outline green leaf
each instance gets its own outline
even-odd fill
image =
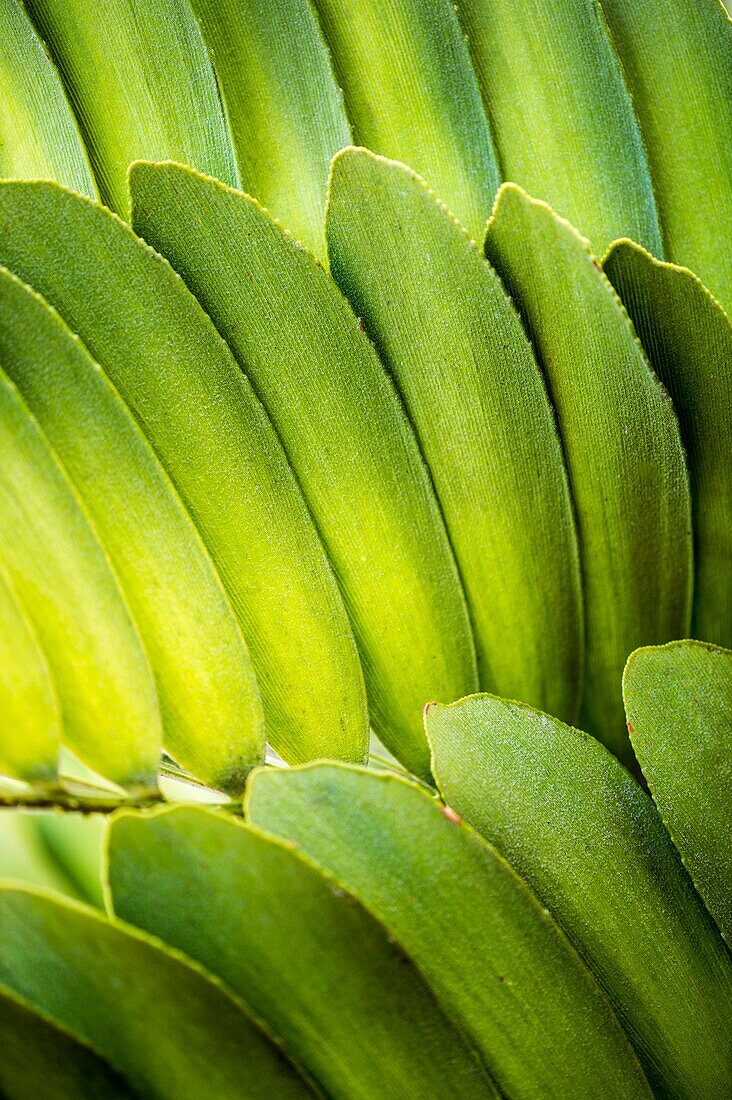
[[[329,1096],[384,1098],[388,1097],[486,1097],[496,1095],[472,1054],[441,1011],[410,960],[363,908],[288,846],[223,815],[198,808],[180,808],[145,816],[123,813],[114,819],[109,835],[109,879],[115,913],[189,954],[223,979],[271,1027],[296,1065],[303,1065]]]
[[[214,71],[188,0],[105,0],[104,5],[91,0],[26,0],[26,7],[58,67],[76,111],[103,201],[123,217],[128,213],[127,168],[137,158],[172,159],[191,164],[234,185],[238,178],[227,124],[220,100]]]
[[[688,879],[649,796],[601,744],[593,738],[526,706],[489,696],[476,696],[447,706],[433,705],[427,710],[426,727],[433,751],[434,773],[443,799],[501,852],[553,914],[609,996],[659,1095],[721,1100],[732,1091],[732,1059],[720,1036],[732,1033],[732,966]]]
[[[582,724],[625,760],[631,758],[618,686],[627,655],[639,645],[667,640],[687,634],[691,601],[691,526],[688,478],[677,420],[668,398],[648,364],[622,306],[581,236],[543,203],[533,200],[515,185],[503,186],[486,237],[486,252],[519,308],[544,370],[562,436],[576,512],[584,584],[587,639],[586,684]]]
[[[732,325],[718,303],[690,271],[654,259],[630,241],[615,242],[602,266],[623,301],[654,368],[671,395],[678,415],[690,472],[694,534],[694,597],[691,632],[694,636],[732,648],[732,476],[729,459],[732,449]]]
[[[255,676],[246,647],[218,576],[183,505],[127,407],[85,348],[44,301],[5,270],[0,268],[0,361],[28,404],[80,494],[115,567],[136,620],[155,675],[161,707],[165,748],[187,769],[216,788],[235,794],[242,790],[247,771],[264,758],[264,722]]]
[[[375,152],[410,165],[423,176],[476,240],[480,240],[500,178],[489,127],[469,55],[451,0],[361,0],[357,3],[345,3],[341,0],[313,0],[332,53],[337,80],[344,91],[346,107],[356,141]]]
[[[363,760],[367,746],[367,725],[358,657],[340,594],[306,506],[274,430],[245,377],[203,311],[171,269],[114,216],[52,184],[0,184],[0,260],[43,295],[80,337],[133,413],[190,514],[220,574],[252,656],[263,701],[269,742],[285,759],[298,762],[319,756]]]
[[[421,720],[422,707],[430,698],[451,699],[474,689],[476,678],[471,632],[460,583],[435,497],[412,430],[389,378],[352,311],[329,276],[304,249],[297,246],[252,199],[180,166],[137,164],[131,172],[135,229],[171,261],[201,302],[238,359],[272,419],[314,516],[340,583],[362,657],[373,726],[384,744],[418,776],[429,775],[429,756]]]
[[[678,0],[670,4],[662,0],[600,0],[620,56],[647,149],[667,259],[692,269],[728,311],[732,308],[732,265],[727,228],[732,222],[732,24],[718,0]]]
[[[57,812],[51,811],[29,815],[41,842],[59,869],[72,883],[80,899],[104,909],[102,869],[102,844],[104,833],[105,815],[89,813]]]
[[[329,164],[334,154],[351,140],[340,89],[335,81],[328,52],[311,5],[300,0],[191,0],[193,8],[214,61],[232,135],[242,189],[251,194],[287,226],[289,230],[321,260],[325,260],[324,220]]]
[[[247,790],[246,813],[254,824],[291,841],[329,871],[387,927],[414,960],[452,1018],[463,1027],[480,1052],[502,1095],[514,1098],[651,1097],[644,1076],[602,992],[553,921],[498,853],[419,787],[400,778],[349,767],[322,764],[294,770],[254,773]]]
[[[11,585],[10,579],[0,561],[0,708],[6,733],[0,740],[0,773],[31,784],[57,786],[58,759],[61,737],[61,715],[55,685],[32,623]]]
[[[631,99],[598,4],[581,0],[458,0],[457,9],[468,43],[493,131],[504,178],[515,182],[550,205],[589,238],[599,256],[616,237],[630,236],[660,255],[661,237],[646,156]]]
[[[88,766],[119,785],[139,793],[155,788],[161,738],[160,717],[154,683],[141,643],[116,578],[76,494],[32,415],[6,374],[0,373],[0,555],[46,656],[56,687],[63,717],[63,740]]]
[[[362,150],[346,150],[334,160],[327,220],[332,273],[367,329],[401,393],[431,473],[462,576],[474,628],[481,685],[574,719],[579,701],[583,655],[582,598],[575,527],[561,446],[540,372],[518,316],[493,270],[418,177],[407,169]]]
[[[57,72],[45,52],[19,0],[0,0],[0,22],[3,31],[0,46],[0,98],[3,108],[0,118],[0,178],[51,178],[91,197],[96,197],[96,190],[78,128]]]
[[[135,1093],[111,1067],[92,1050],[54,1022],[8,990],[0,987],[0,1089],[5,1100],[36,1100],[40,1097],[51,1097],[55,1100],[114,1100],[134,1097]]]
[[[658,809],[686,866],[708,908],[728,942],[732,947],[732,851],[730,845],[732,810],[732,652],[694,641],[680,641],[661,647],[641,649],[630,656],[624,675],[624,696],[632,743]]]
[[[119,922],[111,923],[94,909],[36,891],[0,885],[0,982],[99,1052],[144,1096],[184,1097],[196,1100],[239,1098],[304,1097],[311,1092],[263,1030],[211,975],[153,938]]]
[[[11,879],[56,891],[78,900],[86,900],[78,883],[70,877],[67,867],[61,864],[44,840],[38,827],[38,815],[9,809],[0,809],[0,879]]]

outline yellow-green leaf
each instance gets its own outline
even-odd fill
[[[429,756],[421,720],[422,706],[432,698],[450,699],[475,689],[476,677],[472,638],[461,586],[434,493],[411,428],[392,383],[358,321],[333,281],[308,252],[289,239],[254,200],[181,166],[137,164],[131,172],[135,229],[171,262],[204,307],[235,354],[275,425],[317,524],[342,589],[361,653],[373,726],[385,745],[417,775],[429,775]]]
[[[332,274],[361,318],[399,389],[431,473],[464,584],[475,635],[481,685],[572,719],[576,716],[582,677],[583,645],[582,600],[576,537],[562,450],[541,374],[518,316],[493,270],[420,179],[406,168],[362,150],[347,150],[334,160],[327,219]]]
[[[232,184],[238,182],[233,150],[211,62],[188,0],[30,0],[24,4],[58,67],[76,112],[103,202],[124,217],[128,212],[127,168],[137,158],[172,159],[191,164]]]
[[[290,841],[327,870],[385,924],[417,964],[450,1016],[464,1029],[477,1048],[501,1093],[516,1100],[651,1097],[645,1077],[604,995],[552,919],[500,855],[420,787],[397,777],[345,766],[318,764],[303,768],[254,773],[244,807],[252,823]]]
[[[451,0],[314,0],[332,54],[337,79],[344,91],[346,108],[356,141],[380,154],[406,163],[423,176],[476,240],[480,241],[499,180],[492,139],[468,52]]]
[[[616,242],[603,262],[604,270],[623,301],[652,364],[674,401],[689,466],[694,526],[694,596],[691,631],[694,637],[732,648],[732,468],[732,323],[717,302],[690,271],[656,260],[630,241]]]
[[[161,737],[161,723],[155,686],[145,653],[114,573],[76,494],[28,408],[4,372],[0,373],[0,555],[47,658],[56,685],[63,718],[63,739],[91,768],[123,787],[140,792],[155,787]]]
[[[0,361],[40,424],[84,502],[115,567],[140,630],[156,680],[162,713],[164,746],[181,765],[214,787],[235,794],[242,790],[247,771],[264,758],[264,721],[256,680],[246,646],[218,576],[183,505],[133,417],[106,376],[54,310],[6,270],[0,268]]]
[[[732,307],[732,258],[728,231],[732,218],[732,24],[718,0],[600,0],[620,56],[646,145],[663,236],[666,259],[691,268],[729,312]]]
[[[619,685],[627,655],[639,645],[664,641],[687,634],[691,607],[691,522],[688,478],[678,424],[670,400],[650,368],[619,300],[584,241],[571,226],[513,184],[503,186],[486,238],[486,251],[520,311],[546,377],[564,445],[577,520],[585,598],[587,654],[582,724],[624,759],[630,756]]]
[[[554,916],[607,993],[640,1056],[649,1080],[659,1095],[722,1100],[732,1091],[732,1056],[720,1036],[732,1034],[732,964],[697,897],[652,802],[633,777],[595,739],[525,706],[486,695],[428,708],[426,726],[433,750],[435,779],[446,802],[492,843],[524,878]]]
[[[334,154],[351,140],[340,89],[334,77],[328,52],[312,7],[302,0],[192,0],[192,6],[213,59],[232,135],[242,189],[255,197],[321,260],[325,259],[324,221],[329,163]]]
[[[0,0],[0,103],[0,178],[49,178],[96,198],[96,189],[76,122],[57,72],[47,55],[19,0]]]
[[[222,579],[250,651],[263,700],[268,740],[286,760],[301,761],[320,756],[363,760],[367,746],[365,700],[357,652],[338,588],[304,501],[270,421],[224,342],[178,276],[119,220],[97,206],[52,184],[7,183],[0,185],[0,260],[47,299],[82,340],[131,410],[197,526]]]
[[[707,906],[728,943],[732,946],[732,707],[732,652],[694,641],[680,641],[661,647],[640,649],[629,658],[624,677],[624,696],[632,743],[657,807],[687,868]]]

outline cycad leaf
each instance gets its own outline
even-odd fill
[[[732,1057],[719,1036],[732,1034],[732,965],[689,881],[649,796],[601,744],[592,738],[526,706],[489,696],[476,696],[448,706],[430,706],[425,721],[433,752],[435,777],[445,801],[484,835],[525,879],[560,924],[608,994],[637,1049],[652,1085],[663,1095],[711,1100],[728,1096],[732,1087]]]
[[[264,724],[257,685],[248,652],[219,579],[180,500],[127,407],[86,350],[45,302],[6,271],[0,268],[0,361],[34,414],[82,498],[117,571],[143,639],[155,675],[161,707],[165,748],[187,769],[216,788],[235,794],[242,790],[247,771],[264,757]]]
[[[601,0],[629,85],[648,155],[664,240],[665,258],[693,270],[729,312],[732,308],[732,258],[727,230],[732,220],[732,25],[718,0],[642,0]]]
[[[327,220],[332,273],[367,328],[403,397],[436,488],[464,584],[473,623],[482,686],[572,718],[577,715],[583,654],[582,599],[574,522],[561,446],[540,372],[518,316],[493,270],[420,180],[407,169],[362,150],[348,150],[334,160]]]
[[[624,677],[624,696],[632,743],[658,809],[693,880],[728,943],[732,945],[732,709],[732,652],[694,641],[685,641],[637,651],[629,658]]]
[[[586,686],[582,724],[626,759],[630,752],[618,686],[627,655],[640,644],[664,641],[687,634],[691,599],[691,543],[689,485],[678,425],[671,403],[650,368],[621,305],[582,238],[543,203],[534,201],[515,185],[503,186],[486,239],[486,251],[520,310],[546,375],[564,445],[577,518],[585,597],[587,643]]]
[[[630,241],[615,242],[602,266],[623,301],[654,368],[671,395],[678,415],[690,472],[694,529],[694,597],[691,632],[696,637],[732,648],[732,472],[729,465],[732,452],[732,324],[718,303],[690,271],[654,259]]]
[[[334,77],[326,45],[310,3],[299,0],[192,0],[192,6],[212,55],[230,125],[242,189],[251,194],[285,224],[291,232],[321,260],[325,260],[324,219],[329,164],[334,154],[351,140],[340,90]]]
[[[577,0],[458,0],[457,11],[467,38],[496,143],[503,174],[549,204],[590,239],[598,255],[618,236],[629,236],[660,255],[661,237],[645,152],[628,90],[598,4]]]
[[[337,79],[344,90],[346,107],[356,141],[380,154],[410,165],[425,178],[475,239],[480,241],[499,180],[499,176],[489,128],[476,79],[452,3],[448,0],[314,0],[333,57]]]
[[[5,809],[0,812],[0,879],[10,879],[62,893],[77,900],[86,900],[78,883],[70,877],[67,867],[63,866],[49,849],[38,828],[38,815]]]
[[[5,373],[0,372],[0,555],[47,658],[63,714],[63,740],[91,768],[121,786],[140,791],[155,788],[161,737],[160,716],[153,678],[137,632],[116,579],[79,500],[33,417]]]
[[[55,685],[32,623],[19,601],[8,576],[0,564],[0,711],[2,726],[0,730],[0,774],[32,784],[56,786],[61,735],[61,716]]]
[[[553,921],[501,857],[452,814],[444,815],[435,799],[414,784],[397,777],[326,764],[294,770],[255,773],[249,785],[246,809],[251,822],[291,841],[328,870],[382,921],[417,963],[451,1017],[463,1028],[480,1052],[502,1095],[527,1100],[543,1097],[650,1097],[645,1078],[603,994]]]
[[[68,877],[80,899],[104,909],[102,865],[102,844],[104,836],[105,818],[103,814],[63,812],[59,813],[52,810],[28,815],[40,842],[60,872]]]
[[[123,217],[128,213],[127,167],[135,158],[172,159],[191,164],[233,184],[238,181],[227,123],[220,101],[214,71],[188,0],[106,0],[102,5],[94,0],[26,0],[26,7],[58,67],[76,111],[103,201]]]
[[[36,1100],[43,1096],[64,1100],[131,1100],[136,1095],[129,1085],[93,1050],[8,990],[0,986],[0,1089],[5,1100]]]
[[[477,1061],[448,1022],[412,964],[364,909],[289,847],[223,815],[197,808],[160,811],[150,816],[124,814],[114,819],[109,838],[109,879],[115,913],[192,956],[223,979],[280,1038],[289,1055],[315,1078],[329,1096],[438,1098],[450,1093],[462,1097],[486,1097],[495,1095]]]
[[[185,1096],[187,1100],[298,1097],[309,1095],[309,1089],[251,1016],[213,978],[155,939],[119,922],[111,923],[95,910],[42,892],[0,885],[0,982],[94,1048],[129,1081],[135,1092],[147,1096]]]
[[[134,414],[189,511],[219,571],[249,647],[263,699],[268,739],[287,760],[302,761],[318,756],[363,760],[367,743],[366,716],[358,658],[342,600],[315,529],[274,430],[229,351],[181,280],[119,220],[91,203],[50,184],[6,183],[0,187],[0,259],[43,294],[84,342]]]
[[[96,197],[96,190],[78,129],[58,74],[45,52],[19,0],[0,0],[0,24],[2,31],[0,54],[0,178],[51,178],[91,197]]]
[[[314,516],[343,591],[361,653],[373,726],[386,746],[416,774],[429,775],[429,757],[421,721],[421,709],[430,698],[451,699],[476,682],[471,632],[460,584],[439,511],[414,435],[390,380],[352,311],[329,276],[306,251],[290,240],[254,200],[178,165],[138,165],[131,170],[135,230],[167,257],[202,304],[234,352],[273,421]]]

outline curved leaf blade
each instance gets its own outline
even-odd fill
[[[213,1095],[223,1098],[305,1097],[312,1093],[260,1027],[212,976],[157,940],[122,923],[110,922],[94,909],[33,890],[0,885],[0,982],[98,1051],[144,1096],[186,1096],[194,1100],[207,1100]]]
[[[115,568],[140,631],[155,676],[162,713],[164,745],[182,766],[214,787],[235,795],[242,791],[246,775],[264,756],[264,721],[256,680],[246,646],[220,581],[188,515],[137,424],[117,392],[77,338],[38,295],[0,267],[0,360],[35,416],[83,500]]]
[[[732,323],[717,302],[690,271],[656,260],[630,241],[615,242],[603,263],[604,270],[624,303],[653,367],[674,400],[690,472],[694,538],[694,596],[691,629],[692,636],[732,648],[732,476],[728,457],[732,451]]]
[[[61,739],[61,717],[58,697],[48,664],[31,621],[13,589],[9,578],[0,563],[0,713],[3,717],[3,734],[0,740],[0,772],[14,779],[40,786],[56,786],[58,778],[58,758]]]
[[[670,5],[663,0],[600,0],[622,62],[644,138],[662,227],[666,259],[693,269],[729,313],[732,308],[732,264],[727,233],[719,229],[732,223],[732,24],[718,0],[680,0]]]
[[[36,1100],[40,1096],[53,1096],[55,1100],[98,1100],[102,1096],[111,1100],[132,1100],[135,1094],[129,1085],[101,1058],[89,1047],[8,990],[0,987],[0,1089],[5,1100]]]
[[[26,8],[55,60],[75,108],[102,199],[112,209],[125,218],[128,212],[127,167],[137,158],[173,159],[192,164],[233,184],[238,180],[228,127],[220,101],[214,71],[188,0],[106,0],[103,6],[92,0],[26,0]]]
[[[51,302],[101,366],[137,420],[189,512],[219,572],[251,653],[263,701],[268,739],[285,760],[298,762],[320,756],[362,760],[367,751],[367,723],[359,660],[340,593],[308,511],[273,427],[225,344],[179,277],[120,221],[97,206],[52,184],[0,184],[0,260]]]
[[[249,785],[245,808],[251,823],[293,842],[353,893],[393,934],[417,964],[450,1015],[472,1038],[500,1092],[520,1100],[541,1097],[650,1097],[648,1087],[638,1063],[603,994],[551,918],[499,854],[453,816],[441,813],[437,801],[416,785],[397,777],[345,766],[315,765],[295,770],[255,773]]]
[[[332,157],[351,140],[341,92],[335,80],[327,48],[311,5],[300,0],[192,0],[192,6],[213,59],[232,135],[242,189],[255,197],[321,260],[325,261],[324,219],[329,167]]]
[[[598,256],[619,236],[629,236],[660,255],[661,236],[645,151],[629,92],[598,4],[577,0],[462,0],[458,0],[457,11],[468,41],[504,175],[550,205],[589,238]]]
[[[332,54],[338,84],[344,89],[346,107],[356,142],[382,155],[410,165],[425,178],[475,239],[480,241],[500,177],[488,123],[468,51],[451,0],[359,0],[358,4],[335,0],[313,0]]]
[[[296,1064],[303,1065],[329,1096],[437,1098],[449,1093],[476,1098],[496,1095],[471,1052],[443,1014],[414,967],[371,916],[291,848],[223,815],[198,808],[178,808],[144,816],[123,813],[115,818],[109,831],[109,882],[115,913],[189,954],[219,976],[273,1029]]]
[[[701,895],[728,943],[732,945],[732,852],[729,847],[732,824],[732,763],[731,743],[732,719],[732,652],[694,641],[682,641],[659,647],[641,649],[630,656],[624,675],[624,696],[632,743],[658,809],[684,862]]]
[[[514,185],[503,186],[486,236],[486,252],[519,309],[544,370],[562,436],[576,512],[584,586],[587,642],[585,695],[581,724],[626,760],[631,758],[618,686],[627,655],[640,644],[667,640],[687,633],[691,607],[691,522],[688,478],[677,420],[668,398],[648,364],[622,306],[581,236],[543,203],[535,201]]]
[[[493,270],[418,177],[401,165],[352,148],[334,160],[326,224],[333,276],[363,322],[400,392],[430,470],[463,581],[474,630],[481,685],[526,700],[566,716],[575,717],[579,701],[583,648],[582,598],[576,535],[562,449],[542,378],[520,320]]]
[[[662,1095],[722,1100],[732,1088],[732,1057],[720,1036],[732,1035],[732,965],[696,896],[649,796],[601,744],[587,735],[526,706],[489,696],[476,696],[447,706],[433,705],[427,710],[426,725],[433,752],[435,777],[444,800],[500,851],[549,909],[607,993],[638,1052],[651,1084]]]
[[[352,311],[334,283],[309,254],[290,240],[254,200],[181,166],[137,164],[131,172],[135,229],[172,262],[227,341],[271,417],[307,500],[341,586],[363,662],[372,723],[383,743],[417,775],[429,776],[429,757],[421,721],[422,706],[431,698],[453,698],[476,682],[472,635],[460,583],[439,510],[418,446],[392,383]]]
[[[0,22],[3,32],[0,48],[0,100],[4,104],[0,119],[0,178],[50,178],[92,198],[96,197],[96,189],[78,128],[62,84],[19,0],[0,0]]]
[[[88,766],[122,787],[141,793],[155,788],[161,739],[160,713],[153,679],[138,633],[111,567],[76,494],[33,417],[5,373],[0,374],[0,555],[46,656],[57,690],[63,718],[63,740]]]

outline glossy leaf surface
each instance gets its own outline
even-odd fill
[[[131,172],[135,229],[172,263],[202,304],[237,357],[275,425],[326,546],[351,617],[364,668],[372,725],[386,746],[417,775],[428,775],[429,759],[421,721],[422,706],[431,698],[450,699],[473,689],[476,679],[471,633],[461,586],[433,490],[413,433],[392,384],[353,312],[328,275],[304,249],[297,247],[253,200],[178,165],[138,165]]]
[[[720,1036],[732,1035],[732,965],[682,866],[651,799],[628,772],[593,738],[531,708],[486,695],[428,708],[426,726],[433,750],[435,779],[446,802],[492,843],[524,878],[560,924],[608,994],[659,1095],[722,1100],[732,1087],[732,1057]]]
[[[207,317],[176,275],[119,220],[90,203],[50,184],[6,184],[0,186],[0,259],[45,297],[83,341],[132,411],[197,526],[220,575],[251,653],[264,705],[268,739],[285,759],[299,761],[322,755],[361,760],[366,752],[366,718],[358,658],[340,594],[306,507],[276,435],[255,394]]]
[[[693,880],[728,943],[732,943],[732,743],[732,652],[694,641],[682,641],[661,647],[640,649],[629,658],[624,677],[624,696],[632,743],[662,817]]]
[[[586,684],[582,724],[620,756],[630,757],[618,687],[627,655],[640,644],[661,642],[687,633],[691,607],[691,511],[687,473],[677,420],[670,401],[652,372],[621,305],[582,238],[544,204],[531,199],[520,188],[508,183],[502,190],[486,239],[486,251],[518,307],[544,370],[562,436],[576,512],[584,587],[587,637]]]

